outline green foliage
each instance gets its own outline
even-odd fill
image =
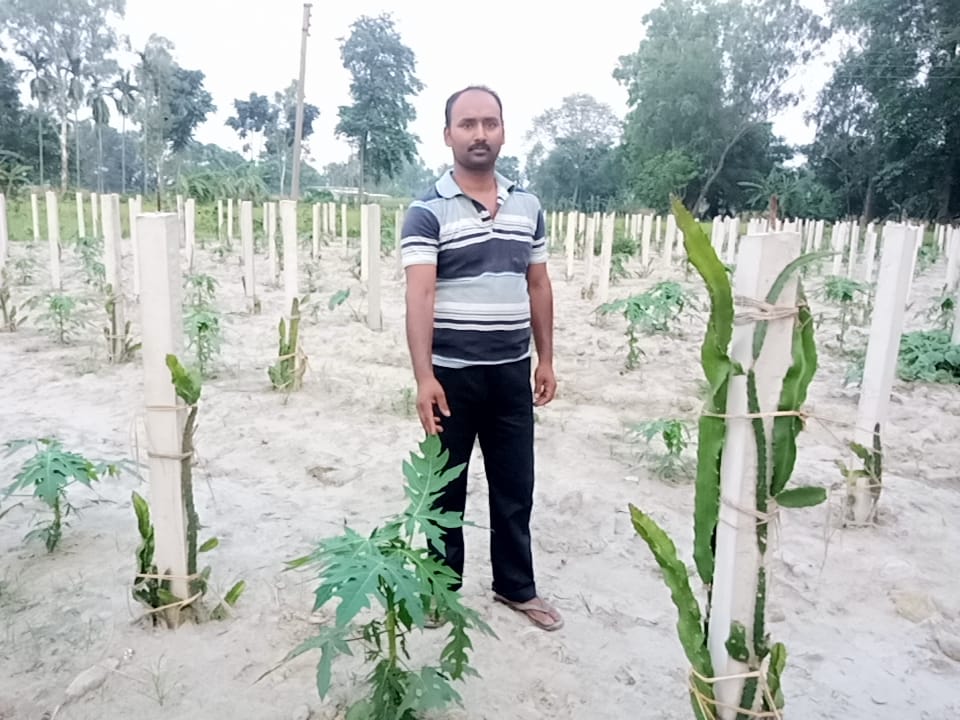
[[[675,545],[651,517],[630,504],[630,510],[636,532],[644,539],[661,569],[678,613],[678,633],[683,649],[694,671],[692,678],[696,690],[709,706],[713,700],[712,686],[700,679],[713,677],[705,617],[710,617],[710,589],[714,583],[716,530],[720,511],[720,461],[726,431],[725,422],[728,389],[733,376],[746,376],[747,410],[752,414],[759,413],[753,369],[742,367],[727,354],[733,334],[734,310],[731,282],[706,233],[677,199],[672,204],[690,261],[704,280],[710,297],[710,315],[701,351],[701,361],[710,390],[699,427],[697,476],[694,518],[694,558],[701,581],[708,588],[706,608],[703,613],[690,586],[686,565],[677,558]],[[757,444],[756,511],[760,518],[770,510],[772,501],[784,507],[807,507],[823,501],[827,495],[821,487],[786,487],[796,462],[796,437],[802,428],[800,418],[791,413],[800,410],[818,363],[810,316],[801,290],[797,290],[801,302],[792,337],[792,362],[784,378],[777,409],[784,413],[774,419],[771,437],[758,416],[751,421]],[[739,706],[767,711],[783,708],[780,679],[785,663],[785,649],[778,643],[771,648],[765,629],[766,572],[763,562],[767,539],[767,522],[757,520],[755,532],[761,559],[757,580],[753,633],[746,634],[744,619],[735,618],[725,643],[729,653],[757,673],[767,666],[767,680],[775,689],[774,708],[765,696],[757,698],[757,678],[747,678]],[[788,278],[809,260],[803,257],[789,265],[774,282],[765,300],[774,305]],[[759,356],[765,336],[766,322],[758,322],[754,332],[753,359]],[[710,720],[700,700],[691,691],[691,701],[696,720]]]
[[[209,377],[211,363],[220,350],[222,338],[219,312],[213,303],[216,294],[217,282],[212,276],[201,274],[192,274],[184,276],[184,287],[189,296],[184,306],[184,329],[188,342],[188,347],[194,350],[196,365],[201,377]]]
[[[42,321],[53,329],[55,340],[61,344],[66,344],[75,330],[83,325],[83,321],[75,315],[77,301],[74,297],[61,293],[49,293],[46,298],[46,309],[41,317]]]
[[[670,332],[673,322],[679,317],[690,302],[690,297],[677,282],[670,281],[661,281],[649,290],[641,293],[602,304],[597,310],[602,316],[620,312],[628,323],[625,333],[627,338],[628,346],[627,369],[632,369],[636,367],[643,352],[639,347],[638,333],[649,334]]]
[[[443,488],[459,474],[463,465],[448,467],[449,455],[436,435],[426,437],[403,465],[407,508],[365,536],[347,526],[341,534],[321,541],[313,553],[289,562],[290,568],[316,568],[320,582],[315,591],[315,611],[338,599],[334,623],[320,628],[318,634],[302,642],[285,657],[284,663],[306,652],[320,650],[316,676],[318,694],[325,698],[331,687],[333,661],[340,655],[353,655],[349,644],[360,640],[365,646],[365,662],[373,664],[366,678],[368,694],[352,706],[345,717],[357,720],[414,720],[427,710],[438,709],[461,699],[451,683],[477,674],[468,661],[472,630],[494,635],[477,612],[463,605],[453,587],[459,582],[458,575],[431,555],[425,545],[429,540],[442,550],[441,530],[462,526],[461,515],[439,510],[433,507]],[[414,668],[408,666],[407,638],[414,629],[424,629],[431,617],[448,622],[451,627],[437,664]],[[369,609],[375,615],[358,629],[353,628],[358,616]]]
[[[639,436],[649,445],[656,436],[660,439],[664,447],[664,453],[658,453],[655,457],[657,475],[662,478],[669,479],[680,477],[688,472],[688,464],[682,455],[688,444],[690,433],[686,423],[681,420],[660,418],[656,420],[638,422],[629,427],[630,432]]]
[[[6,442],[6,458],[26,447],[33,447],[35,454],[25,461],[14,477],[14,481],[4,489],[4,499],[15,493],[28,490],[50,509],[52,518],[27,534],[26,539],[41,538],[49,552],[53,552],[59,544],[67,517],[72,513],[76,513],[76,509],[69,501],[66,491],[69,486],[78,483],[90,488],[104,476],[118,476],[123,463],[102,461],[94,462],[75,452],[65,450],[57,438],[33,438]]]
[[[416,117],[416,112],[408,98],[418,94],[424,87],[415,74],[416,61],[414,52],[403,43],[390,15],[382,14],[376,17],[362,16],[351,24],[349,38],[341,39],[340,50],[344,68],[351,74],[350,93],[352,105],[339,107],[339,119],[335,131],[336,135],[347,139],[356,150],[361,160],[361,186],[367,173],[377,182],[383,177],[394,177],[406,163],[412,162],[416,156],[417,137],[408,130],[408,126]]]
[[[268,376],[274,389],[279,390],[294,391],[301,387],[306,366],[303,360],[299,337],[301,300],[295,297],[291,303],[289,331],[287,327],[285,317],[280,319],[278,327],[278,358],[275,364],[268,368]]]
[[[837,337],[840,350],[843,351],[846,334],[849,327],[851,313],[854,308],[861,308],[865,322],[868,311],[868,305],[870,297],[870,287],[865,283],[841,276],[827,276],[824,281],[822,289],[822,294],[825,300],[839,306],[839,329]]]
[[[621,57],[612,76],[627,90],[629,111],[625,123],[624,149],[627,178],[639,198],[654,207],[664,207],[668,200],[667,190],[684,188],[687,204],[699,212],[703,202],[720,211],[743,206],[745,192],[736,181],[764,176],[787,154],[771,131],[770,119],[798,101],[787,78],[798,72],[826,37],[819,17],[796,0],[763,0],[749,3],[734,0],[706,4],[689,0],[666,0],[644,16],[644,26],[637,51]]]
[[[0,270],[0,331],[14,332],[27,318],[22,312],[33,307],[37,302],[36,298],[30,298],[19,306],[14,303],[10,291],[9,276],[8,269],[5,267]]]
[[[955,305],[956,301],[953,295],[947,292],[935,299],[927,314],[927,318],[936,324],[936,326],[946,332],[952,332],[955,315]]]
[[[960,384],[960,346],[952,344],[950,334],[942,330],[928,330],[905,333],[901,336],[898,361],[898,376],[904,380],[937,383]]]
[[[850,468],[841,460],[835,461],[848,488],[848,505],[852,505],[855,496],[849,489],[856,486],[860,479],[865,479],[871,496],[871,508],[867,519],[873,518],[882,490],[882,447],[880,429],[880,424],[876,422],[872,434],[873,440],[870,449],[857,442],[850,442],[848,446],[853,454],[862,462],[861,468]]]

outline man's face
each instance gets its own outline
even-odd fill
[[[500,109],[496,100],[489,93],[478,90],[469,90],[460,95],[451,108],[450,126],[444,130],[444,138],[447,146],[451,148],[457,163],[470,170],[488,171],[494,168],[501,147],[504,141],[504,133]]]

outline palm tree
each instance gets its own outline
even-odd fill
[[[97,132],[98,152],[97,175],[98,193],[104,194],[103,173],[103,157],[102,128],[109,123],[110,113],[106,100],[108,95],[104,88],[98,84],[94,84],[89,95],[89,104]]]
[[[113,99],[118,112],[121,117],[121,159],[122,193],[126,195],[126,172],[125,133],[126,119],[134,112],[136,101],[135,95],[140,89],[131,82],[131,71],[126,70],[121,72],[119,77],[113,84]]]
[[[17,54],[24,58],[31,66],[34,75],[29,84],[31,98],[37,102],[38,110],[37,114],[39,162],[39,185],[44,186],[44,158],[43,125],[45,106],[50,93],[50,87],[44,72],[50,60],[40,53],[39,49],[22,49],[17,51]]]

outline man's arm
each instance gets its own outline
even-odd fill
[[[443,389],[434,376],[432,360],[432,347],[436,286],[436,268],[439,239],[439,222],[434,213],[421,203],[413,203],[407,210],[401,232],[401,254],[406,276],[405,304],[406,308],[406,333],[413,371],[417,384],[417,407],[422,426],[429,436],[442,431],[440,420],[435,411],[436,407],[442,415],[450,416]]]
[[[553,302],[552,285],[547,270],[547,263],[538,263],[530,266],[527,274],[530,299],[532,331],[537,353],[540,364],[553,365]]]
[[[557,385],[553,365],[553,316],[554,312],[552,286],[547,269],[548,253],[546,246],[545,217],[540,209],[532,244],[531,259],[527,274],[528,290],[530,299],[531,327],[538,358],[538,363],[534,376],[534,405],[541,406],[549,403],[555,395]]]

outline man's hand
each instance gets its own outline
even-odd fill
[[[547,404],[553,399],[556,393],[557,384],[553,368],[551,364],[538,363],[534,375],[534,405],[539,407]]]
[[[441,418],[436,413],[436,409],[439,409],[439,413],[445,417],[449,417],[451,413],[448,406],[443,388],[434,375],[418,383],[417,398],[417,410],[423,428],[427,435],[434,435],[442,432]]]

